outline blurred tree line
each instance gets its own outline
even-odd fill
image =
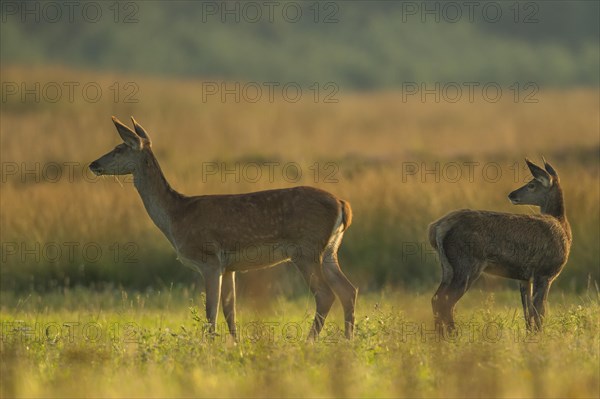
[[[332,81],[346,88],[363,90],[401,87],[404,82],[463,81],[493,81],[508,85],[518,81],[533,81],[541,85],[597,85],[599,81],[599,1],[488,1],[462,2],[424,1],[308,1],[267,2],[205,1],[119,2],[89,1],[75,2],[78,6],[67,6],[68,2],[6,1],[1,4],[1,63],[62,64],[86,68],[212,79],[231,79],[251,81],[292,81],[304,84]]]

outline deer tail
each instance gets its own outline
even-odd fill
[[[447,234],[454,225],[454,220],[448,220],[448,218],[443,218],[429,225],[428,233],[430,245],[437,251],[442,268],[442,281],[451,281],[454,273],[452,266],[445,252],[444,245],[444,240]]]
[[[342,222],[344,226],[343,231],[344,231],[351,225],[352,221],[352,211],[349,202],[342,200],[340,200],[341,209],[342,215]]]

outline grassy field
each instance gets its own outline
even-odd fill
[[[330,397],[598,397],[599,332],[598,315],[600,304],[597,291],[580,296],[555,294],[551,297],[552,309],[545,333],[538,335],[525,335],[516,292],[501,291],[493,294],[476,291],[469,293],[459,307],[460,334],[451,340],[443,341],[433,333],[428,295],[386,291],[361,296],[358,309],[357,336],[351,343],[343,339],[341,306],[335,306],[319,342],[310,345],[304,342],[312,316],[312,299],[309,294],[295,300],[274,297],[268,310],[254,305],[242,295],[239,320],[240,342],[235,346],[224,334],[211,341],[203,335],[203,323],[198,321],[199,298],[187,289],[132,295],[119,291],[97,293],[76,290],[52,295],[4,296],[2,310],[2,395],[8,397]]]
[[[280,92],[256,102],[221,100],[219,95],[202,98],[206,82],[119,75],[44,67],[2,66],[3,89],[0,144],[2,188],[0,207],[1,260],[0,277],[2,335],[2,396],[322,396],[529,397],[599,396],[599,258],[599,98],[597,89],[542,90],[535,95],[538,103],[525,103],[507,88],[498,102],[464,99],[458,102],[406,99],[398,92],[337,92],[336,103],[326,103],[305,86],[300,102],[284,101]],[[337,338],[342,318],[338,309],[330,316],[326,336],[314,346],[303,343],[315,307],[298,272],[287,266],[238,276],[240,324],[247,332],[237,346],[220,338],[211,343],[202,338],[202,278],[180,265],[166,240],[148,218],[130,179],[93,178],[86,166],[120,142],[109,116],[125,119],[132,114],[147,129],[164,172],[173,187],[186,194],[236,193],[308,184],[328,190],[351,202],[355,217],[339,252],[342,268],[359,289],[357,338],[350,343]],[[467,326],[457,342],[437,342],[429,331],[431,324],[430,298],[440,279],[439,264],[425,237],[429,222],[458,207],[529,213],[539,210],[510,205],[505,196],[530,178],[522,160],[526,154],[535,160],[543,153],[561,175],[574,242],[569,262],[550,293],[550,312],[545,333],[530,337],[524,334],[516,282],[483,277],[458,305],[459,320]],[[90,83],[103,93],[97,100],[81,89]],[[65,86],[76,82],[72,102]],[[39,95],[22,93],[23,85]],[[56,85],[64,89],[56,100]],[[272,179],[267,165],[274,165]]]

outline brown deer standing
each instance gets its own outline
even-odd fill
[[[508,278],[519,280],[524,316],[528,330],[541,330],[546,310],[548,291],[555,278],[559,275],[567,261],[572,241],[571,229],[566,216],[563,194],[558,175],[554,168],[544,160],[545,170],[525,159],[533,176],[532,180],[522,187],[510,193],[508,197],[513,204],[540,206],[541,215],[527,215],[463,209],[452,212],[429,225],[429,242],[438,252],[442,267],[442,281],[432,300],[432,305],[436,327],[441,332],[454,330],[454,307],[457,302],[483,272]]]
[[[113,117],[113,121],[124,143],[90,164],[91,171],[97,175],[120,175],[133,174],[134,184],[150,217],[174,247],[180,262],[203,274],[206,291],[206,312],[210,332],[214,334],[220,298],[230,334],[236,339],[235,304],[235,272],[263,268],[290,261],[296,265],[308,283],[316,301],[316,314],[308,338],[316,340],[337,294],[344,309],[346,338],[352,338],[355,318],[354,313],[357,291],[340,269],[337,254],[344,233],[351,223],[352,215],[350,204],[325,191],[309,187],[299,187],[233,195],[185,196],[172,189],[165,178],[151,148],[151,141],[145,130],[132,118],[135,132]]]

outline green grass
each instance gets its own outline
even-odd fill
[[[79,290],[43,295],[25,295],[3,294],[1,319],[2,395],[6,397],[164,397],[168,396],[237,397],[374,397],[597,397],[599,393],[599,298],[597,292],[577,296],[556,291],[550,295],[551,308],[545,331],[536,335],[527,335],[524,330],[517,291],[484,292],[476,290],[468,293],[458,306],[457,315],[463,329],[457,339],[445,340],[433,334],[429,301],[431,292],[417,294],[387,291],[359,296],[356,336],[352,341],[343,340],[341,309],[335,306],[319,342],[310,345],[304,341],[312,319],[313,301],[308,295],[288,300],[281,296],[269,298],[269,307],[240,296],[238,306],[240,342],[236,345],[225,334],[222,315],[219,320],[223,333],[211,341],[204,333],[202,298],[194,289],[175,289],[166,292],[127,293],[118,291],[94,292]]]

